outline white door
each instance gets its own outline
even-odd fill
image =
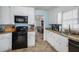
[[[5,51],[9,50],[9,40],[5,38],[1,38],[3,39],[0,39],[0,51]]]
[[[35,12],[34,8],[28,8],[28,23],[31,24],[35,24]]]
[[[35,45],[35,32],[28,32],[28,47],[36,46]]]

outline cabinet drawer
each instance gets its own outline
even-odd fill
[[[36,46],[35,45],[35,32],[28,32],[28,47]]]

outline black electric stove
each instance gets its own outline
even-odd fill
[[[12,49],[15,50],[16,49],[27,48],[27,35],[28,27],[26,26],[20,26],[16,27],[16,32],[13,32],[12,37]]]

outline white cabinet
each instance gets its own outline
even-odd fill
[[[62,24],[62,12],[58,12],[58,24]]]
[[[48,38],[46,39],[52,47],[54,47],[57,51],[62,52],[67,52],[68,50],[68,38],[63,36],[50,31],[46,30],[44,31],[48,33],[44,35],[47,35],[44,37]]]
[[[79,26],[77,26],[79,23],[79,8],[75,8],[70,11],[64,12],[63,15],[63,29],[69,29],[69,24],[70,26],[70,28],[74,30],[75,29],[77,30],[79,27]],[[76,27],[77,28],[75,28],[75,27]]]
[[[28,8],[28,17],[29,21],[28,19],[28,24],[34,24],[35,22],[35,12],[34,8]]]
[[[14,21],[15,17],[14,19],[14,7],[10,7],[10,18],[11,24],[15,24]]]
[[[0,51],[7,51],[9,48],[9,43],[8,39],[4,39],[4,37],[1,41],[0,39]]]
[[[35,32],[28,32],[28,47],[36,46],[35,45]]]
[[[72,17],[73,11],[71,9],[70,11],[64,12],[63,15],[63,19],[66,20],[72,19]]]
[[[53,36],[53,33],[47,30],[45,30],[45,40],[49,41],[47,42],[51,44],[51,46],[54,46],[55,41],[54,43],[55,39],[54,35],[55,36],[54,34]]]
[[[44,40],[48,39],[47,38],[47,33],[45,29],[44,31]]]
[[[78,12],[79,14],[78,9],[78,8],[74,9],[73,10],[73,16],[72,14],[73,18],[78,18]]]
[[[35,22],[35,9],[30,7],[23,7],[19,6],[21,7],[11,7],[11,12],[12,10],[11,15],[11,19],[14,19],[14,16],[17,15],[24,16],[28,16],[28,24],[34,24]]]
[[[1,11],[0,16],[0,22],[1,20],[0,24],[11,24],[10,21],[10,7],[4,6],[3,8],[1,5],[0,9],[0,13]]]
[[[22,16],[28,16],[28,8],[26,7],[19,7],[15,6],[17,7],[10,7],[10,14],[11,24],[15,24],[14,23],[15,18],[13,18],[17,15]]]
[[[0,10],[0,24],[14,24],[14,16],[17,15],[24,16],[28,16],[28,24],[34,24],[35,22],[35,9],[30,7],[23,7],[19,6],[21,7],[17,6],[19,7],[15,6],[17,7],[12,7],[4,6],[2,7],[1,5]]]
[[[68,50],[68,38],[60,35],[56,35],[55,44],[55,49],[58,51],[63,52],[67,52]]]
[[[0,37],[0,51],[6,51],[11,50],[12,44],[12,34],[11,33],[7,33],[5,34],[1,34]]]
[[[28,8],[26,7],[20,7],[22,6],[18,7],[19,6],[15,7],[12,7],[14,11],[14,15],[19,15],[24,16],[28,16]]]
[[[76,9],[73,9],[69,11],[63,13],[63,19],[66,20],[72,19],[70,20],[77,18],[78,18],[79,14],[77,13],[79,13],[79,9],[78,8],[74,8]]]
[[[0,6],[0,8],[0,25],[2,22],[1,17],[2,11]]]

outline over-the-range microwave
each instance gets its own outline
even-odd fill
[[[16,15],[15,18],[15,23],[28,23],[28,16],[20,16]]]

